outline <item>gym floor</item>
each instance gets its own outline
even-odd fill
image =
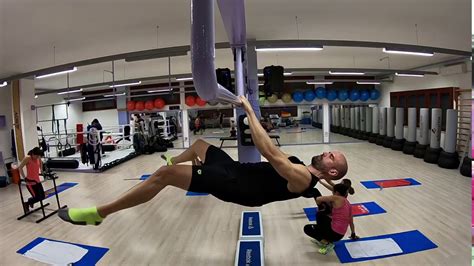
[[[232,265],[234,261],[241,211],[254,209],[223,202],[211,196],[185,197],[185,191],[170,187],[166,188],[149,203],[109,216],[99,227],[74,226],[63,222],[55,215],[39,224],[34,223],[35,217],[28,217],[20,221],[15,220],[22,213],[17,186],[11,185],[0,192],[0,248],[2,252],[1,265],[41,265],[16,253],[16,251],[38,237],[42,237],[95,246],[110,248],[98,265]],[[348,198],[352,203],[374,201],[385,209],[388,213],[355,218],[356,233],[362,237],[372,236],[414,230],[418,230],[436,244],[438,248],[411,254],[369,261],[366,265],[469,265],[471,261],[469,250],[471,246],[468,221],[471,215],[471,180],[460,175],[457,170],[447,170],[425,163],[420,159],[365,142],[348,144],[282,146],[282,151],[295,155],[307,163],[313,155],[330,150],[339,150],[345,153],[349,164],[348,178],[352,180],[356,193]],[[256,209],[262,211],[265,240],[265,259],[267,265],[335,265],[340,263],[334,251],[326,256],[318,253],[316,247],[303,232],[303,226],[308,223],[302,208],[315,206],[313,199],[300,198],[290,201],[273,203]],[[138,178],[143,174],[151,173],[164,163],[160,158],[160,153],[141,156],[100,174],[70,173],[59,173],[58,183],[77,182],[77,186],[60,193],[61,203],[76,207],[85,207],[111,201],[141,181],[123,179],[128,178]],[[359,181],[408,177],[416,179],[423,185],[380,190],[367,190]],[[237,148],[225,149],[233,158],[237,159]],[[175,149],[168,152],[175,155],[183,150]],[[322,186],[318,185],[323,194],[330,194]],[[51,185],[48,180],[44,185],[47,190]]]

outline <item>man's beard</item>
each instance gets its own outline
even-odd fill
[[[321,171],[325,171],[325,168],[322,162],[323,158],[323,156],[322,155],[318,155],[313,157],[312,162],[313,168],[314,166],[317,170]]]

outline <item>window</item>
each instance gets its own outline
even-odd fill
[[[429,107],[432,108],[437,108],[435,107],[439,106],[438,98],[438,94],[434,93],[430,93],[429,96],[430,94],[430,102]]]
[[[83,102],[83,110],[84,112],[89,111],[94,111],[112,109],[116,109],[116,102],[113,98],[112,100],[104,100],[93,102]]]
[[[113,89],[106,89],[108,90],[93,91],[87,92],[83,92],[82,94],[85,98],[86,96],[86,101],[93,100],[89,102],[83,102],[82,104],[83,110],[84,112],[89,111],[94,111],[112,109],[116,109],[117,107],[116,100],[113,98],[109,99],[105,99],[103,95],[113,93]],[[97,101],[92,101],[95,100]]]
[[[418,106],[421,108],[426,108],[429,106],[427,106],[425,98],[426,98],[426,95],[422,94],[423,95],[419,95],[418,98]]]
[[[405,117],[404,124],[407,125],[408,123],[408,108],[413,107],[417,108],[417,125],[420,125],[418,120],[420,108],[442,108],[442,130],[445,130],[446,116],[446,110],[454,108],[455,95],[454,91],[458,88],[449,88],[443,88],[424,90],[403,91],[390,93],[390,107],[402,107],[406,110],[404,111]]]
[[[408,106],[409,108],[416,107],[417,107],[416,100],[416,95],[409,95],[408,98]]]

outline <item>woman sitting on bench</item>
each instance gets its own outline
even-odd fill
[[[39,177],[42,172],[43,164],[41,159],[44,153],[38,146],[29,151],[27,156],[25,157],[17,168],[21,176],[21,177],[25,179],[26,186],[28,190],[32,196],[27,202],[23,202],[23,206],[25,213],[29,211],[29,208],[33,208],[34,204],[45,198],[45,193]],[[23,169],[26,165],[27,174],[25,177]]]

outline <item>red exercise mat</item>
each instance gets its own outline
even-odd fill
[[[396,180],[379,181],[373,182],[382,188],[386,188],[403,186],[407,186],[411,185],[411,182],[407,180],[403,179],[394,179]]]
[[[355,204],[353,205],[352,206],[352,215],[355,216],[360,215],[364,215],[369,213],[369,210],[362,204]]]

